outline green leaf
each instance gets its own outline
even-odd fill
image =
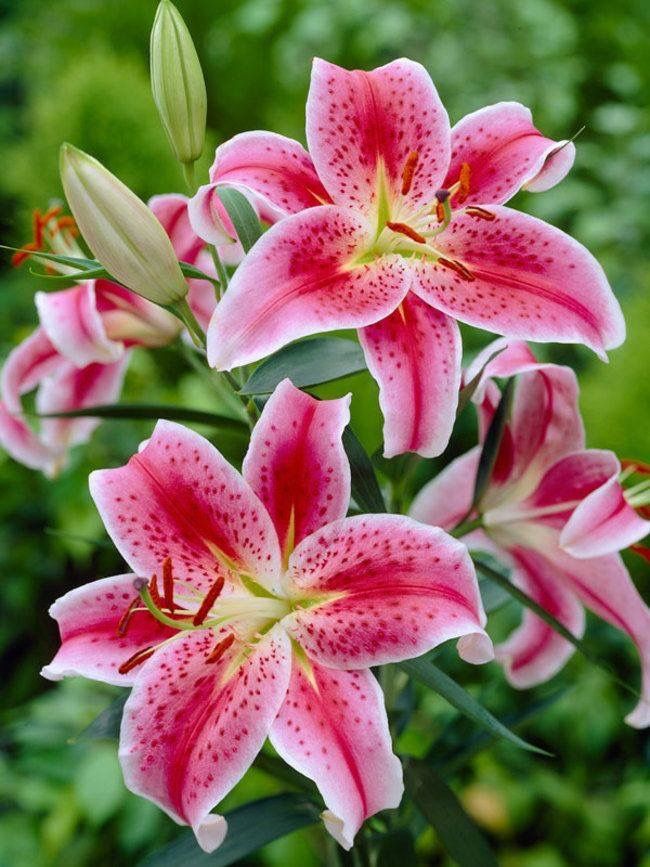
[[[409,867],[418,863],[412,832],[405,828],[399,828],[382,835],[376,862],[377,867]]]
[[[362,350],[358,343],[347,339],[332,337],[324,337],[306,340],[287,346],[260,364],[239,392],[246,395],[270,394],[281,381],[288,377],[296,387],[302,388],[328,382],[364,370],[366,366]]]
[[[510,378],[507,382],[485,437],[477,471],[474,490],[472,505],[476,506],[482,498],[490,482],[498,454],[506,424],[509,418],[513,395],[514,379]]]
[[[371,462],[362,445],[350,427],[344,429],[342,440],[350,464],[352,495],[355,501],[363,513],[382,513],[388,511]]]
[[[39,418],[62,418],[93,417],[115,419],[140,419],[153,420],[164,419],[189,422],[208,425],[219,429],[248,434],[248,427],[241,421],[209,412],[177,406],[163,405],[133,404],[110,404],[57,413],[39,414]]]
[[[233,224],[239,240],[245,252],[249,251],[262,234],[260,222],[255,211],[245,196],[236,189],[228,187],[218,187],[217,193]]]
[[[207,280],[212,283],[216,282],[214,277],[207,274],[200,269],[193,265],[182,261],[179,261],[180,268],[185,277]]]
[[[29,256],[56,262],[82,270],[88,270],[102,268],[101,264],[95,259],[89,259],[81,257],[73,257],[55,254],[44,251],[24,251],[23,248],[17,248],[0,244],[0,249],[3,249],[14,252],[29,252]]]
[[[431,663],[427,657],[421,657],[397,664],[403,670],[435,691],[461,713],[496,736],[501,737],[520,748],[547,756],[551,754],[527,742],[511,731],[478,702],[464,689],[447,675]]]
[[[405,785],[407,791],[420,811],[436,832],[442,844],[451,858],[461,867],[498,867],[498,862],[478,827],[466,812],[455,794],[432,767],[422,762],[410,762],[405,769]]]
[[[209,856],[201,850],[191,832],[185,832],[170,844],[156,851],[141,861],[139,867],[217,867],[225,867],[244,859],[266,844],[299,829],[315,823],[318,819],[320,810],[306,795],[291,793],[264,798],[250,803],[225,814],[228,825],[228,833],[222,846]]]
[[[105,744],[96,746],[85,754],[80,756],[74,774],[74,790],[81,812],[93,826],[98,827],[115,815],[125,799],[126,793],[114,745]]]
[[[113,701],[72,741],[75,742],[88,740],[111,739],[118,739],[122,715],[124,706],[129,694],[126,690],[124,694],[119,696]]]
[[[481,731],[471,737],[463,739],[462,746],[446,756],[440,756],[441,748],[439,742],[433,745],[426,758],[436,767],[444,771],[445,776],[450,776],[465,765],[477,753],[493,744],[497,738],[486,731]],[[566,695],[570,689],[563,687],[531,703],[514,713],[508,714],[504,719],[504,723],[510,728],[516,728],[531,720]]]

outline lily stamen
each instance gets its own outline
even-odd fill
[[[414,175],[417,167],[419,156],[417,151],[411,151],[406,160],[402,172],[402,180],[401,195],[407,195],[411,188]]]
[[[468,206],[465,211],[467,215],[488,221],[492,221],[496,219],[496,214],[488,210],[478,206]]]
[[[454,271],[463,279],[471,282],[476,279],[474,275],[462,263],[457,260],[452,260],[441,257],[435,263],[441,265],[444,267]]]
[[[118,672],[121,674],[125,674],[144,662],[150,657],[151,657],[157,648],[157,646],[153,645],[136,652],[118,667]]]
[[[232,644],[234,643],[235,637],[234,633],[230,633],[227,637],[217,643],[214,648],[205,660],[207,664],[213,664],[219,661]]]
[[[225,579],[220,575],[205,596],[199,608],[195,614],[192,621],[195,626],[199,626],[204,623],[214,603],[221,593],[224,587]]]
[[[404,223],[387,221],[386,226],[392,231],[405,236],[418,243],[425,244],[427,243],[427,239],[410,226]]]

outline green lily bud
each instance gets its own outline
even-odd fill
[[[175,156],[184,165],[192,164],[200,157],[204,144],[206,126],[207,98],[205,83],[200,64],[190,33],[176,7],[168,0],[160,0],[151,33],[150,48],[150,72],[153,96],[164,128]]]
[[[139,295],[157,304],[172,305],[184,298],[189,290],[167,234],[150,209],[125,185],[94,158],[69,144],[63,144],[60,153],[60,171],[63,187],[74,218],[91,251],[104,268],[117,280]]]

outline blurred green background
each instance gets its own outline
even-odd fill
[[[650,5],[644,0],[438,0],[182,0],[178,5],[195,38],[208,85],[210,138],[204,173],[216,142],[245,129],[268,128],[302,139],[310,60],[316,53],[342,65],[369,68],[404,54],[427,65],[453,120],[487,103],[514,98],[532,107],[538,127],[554,138],[570,137],[582,126],[575,169],[559,188],[538,196],[521,194],[515,204],[566,229],[589,247],[604,265],[626,312],[630,338],[605,367],[582,348],[547,348],[548,357],[575,365],[583,381],[582,402],[590,445],[615,448],[623,457],[648,458],[650,285],[648,256],[650,228]],[[0,650],[3,656],[0,750],[0,866],[14,867],[49,865],[130,865],[175,834],[175,826],[153,806],[125,792],[112,742],[70,742],[112,698],[112,690],[76,680],[52,687],[37,674],[56,649],[56,628],[45,612],[55,598],[76,584],[122,570],[91,505],[86,482],[89,469],[122,463],[151,428],[147,423],[105,422],[90,444],[74,453],[70,468],[52,484],[0,454]],[[3,243],[18,244],[29,238],[30,211],[61,195],[57,174],[58,146],[65,139],[94,154],[143,197],[184,188],[156,115],[148,84],[148,37],[156,2],[104,0],[1,0],[0,5],[0,220]],[[505,867],[650,866],[649,747],[647,737],[622,725],[631,701],[602,674],[575,658],[552,684],[568,688],[563,697],[527,727],[525,734],[556,755],[544,761],[502,744],[480,754],[454,780],[467,808],[484,828]],[[152,353],[136,352],[126,381],[125,399],[214,407],[213,399],[173,348]],[[3,259],[0,298],[0,357],[35,327],[33,292],[41,286],[26,271],[12,272]],[[505,685],[498,667],[462,667],[446,652],[444,665],[500,717],[521,709],[549,688],[518,695]],[[321,863],[323,836],[317,829],[297,833],[266,848],[253,863],[301,867]],[[403,748],[419,754],[456,731],[456,719],[446,704],[428,697]],[[329,388],[331,394],[354,388],[353,424],[371,450],[380,443],[375,387],[365,374]],[[633,683],[639,675],[631,646],[610,628],[591,620],[589,633],[606,660]],[[277,782],[252,770],[228,800],[233,805],[278,789]],[[420,864],[449,864],[432,832],[417,840]],[[470,444],[474,423],[466,412],[444,461]],[[647,568],[633,563],[634,574],[646,599],[650,590]],[[510,605],[497,618],[496,629],[515,623],[518,612]],[[465,334],[469,351],[486,341],[485,335]]]

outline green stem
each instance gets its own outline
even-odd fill
[[[201,327],[193,313],[187,301],[186,296],[177,302],[172,306],[172,310],[177,317],[181,320],[186,327],[196,347],[205,351],[206,345],[206,340],[205,335]]]
[[[458,524],[455,528],[449,531],[449,534],[455,538],[461,538],[474,530],[483,527],[483,522],[482,517],[478,517],[473,519],[465,519]]]
[[[191,630],[195,628],[190,620],[178,620],[168,616],[155,605],[147,585],[146,584],[138,590],[143,603],[155,619],[161,623],[172,627],[177,630]]]
[[[582,640],[578,638],[560,622],[534,600],[516,586],[505,576],[485,563],[482,559],[473,556],[474,563],[482,573],[501,587],[550,626],[554,630],[569,642],[590,662],[606,673],[620,686],[638,698],[639,692],[625,681],[619,678],[617,674],[607,665],[597,658],[585,644]]]
[[[215,245],[208,245],[209,250],[213,260],[219,283],[219,287],[215,287],[215,293],[219,301],[228,287],[229,281],[228,273]]]
[[[182,169],[184,178],[190,197],[194,194],[195,190],[194,177],[194,162],[190,163],[182,163]]]

